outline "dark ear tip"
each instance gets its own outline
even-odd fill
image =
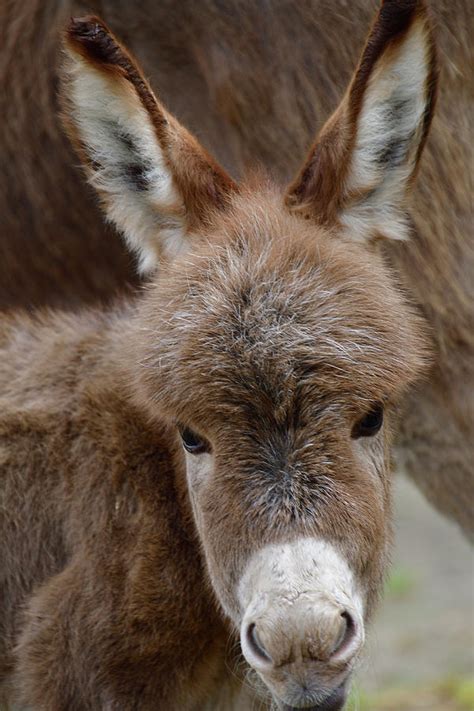
[[[100,18],[93,16],[87,16],[78,18],[72,17],[66,29],[66,43],[76,47],[80,52],[91,60],[103,64],[118,64],[123,53],[110,31]]]
[[[429,14],[427,3],[423,0],[383,0],[380,9],[378,17],[378,23],[382,25],[390,32],[394,35],[405,31],[415,18],[419,18],[423,17],[428,18]]]
[[[387,30],[391,30],[394,34],[405,29],[417,15],[425,11],[425,6],[422,0],[384,0],[380,8],[379,15],[379,22],[386,26]]]
[[[426,10],[426,4],[425,0],[382,0],[381,9],[387,8],[394,11],[405,12],[414,12],[422,10]]]
[[[98,17],[94,16],[87,16],[83,17],[71,17],[68,25],[66,29],[66,34],[70,39],[81,42],[98,40],[102,34],[108,34],[108,31],[106,27]]]

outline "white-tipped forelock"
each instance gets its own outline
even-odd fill
[[[72,119],[94,168],[90,182],[103,196],[108,217],[123,233],[129,246],[138,255],[140,272],[145,273],[155,269],[160,255],[174,256],[184,248],[186,227],[184,206],[157,138],[151,119],[132,86],[124,79],[117,77],[110,78],[73,54],[70,69],[70,96],[72,107]],[[130,173],[134,169],[140,172],[139,179],[146,182],[141,189],[137,188]]]
[[[423,119],[426,108],[426,90],[429,68],[429,48],[425,25],[420,22],[414,25],[407,37],[394,52],[393,57],[387,61],[384,57],[375,69],[364,95],[362,107],[358,120],[356,139],[345,189],[349,193],[369,190],[368,194],[348,206],[339,218],[349,237],[363,241],[378,232],[391,239],[403,240],[408,236],[409,226],[404,210],[404,204],[408,181],[414,169],[417,151],[423,128]]]

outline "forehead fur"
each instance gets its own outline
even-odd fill
[[[153,397],[165,402],[179,416],[198,418],[211,408],[219,413],[248,405],[255,410],[269,405],[288,416],[291,402],[304,391],[312,394],[312,400],[334,402],[341,399],[359,409],[376,400],[395,399],[416,377],[422,365],[424,342],[420,323],[394,285],[392,276],[375,249],[351,243],[286,212],[279,196],[269,189],[264,195],[248,192],[236,197],[231,212],[216,219],[205,236],[197,238],[192,252],[168,265],[149,292],[138,345],[141,350],[142,375]]]

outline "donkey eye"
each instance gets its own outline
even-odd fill
[[[375,435],[380,429],[383,423],[383,405],[377,404],[372,407],[354,426],[351,433],[351,437],[355,439],[362,437],[370,437]]]
[[[180,432],[183,445],[186,451],[192,454],[200,454],[206,452],[208,452],[210,448],[208,443],[202,438],[190,429],[188,428],[182,428]]]

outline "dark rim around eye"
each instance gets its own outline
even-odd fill
[[[207,442],[189,428],[180,428],[180,433],[183,445],[185,450],[191,454],[200,454],[209,451],[209,446]]]
[[[362,437],[370,437],[376,435],[379,431],[383,423],[383,417],[384,413],[382,404],[377,404],[372,407],[354,426],[352,430],[351,437],[355,439]]]

